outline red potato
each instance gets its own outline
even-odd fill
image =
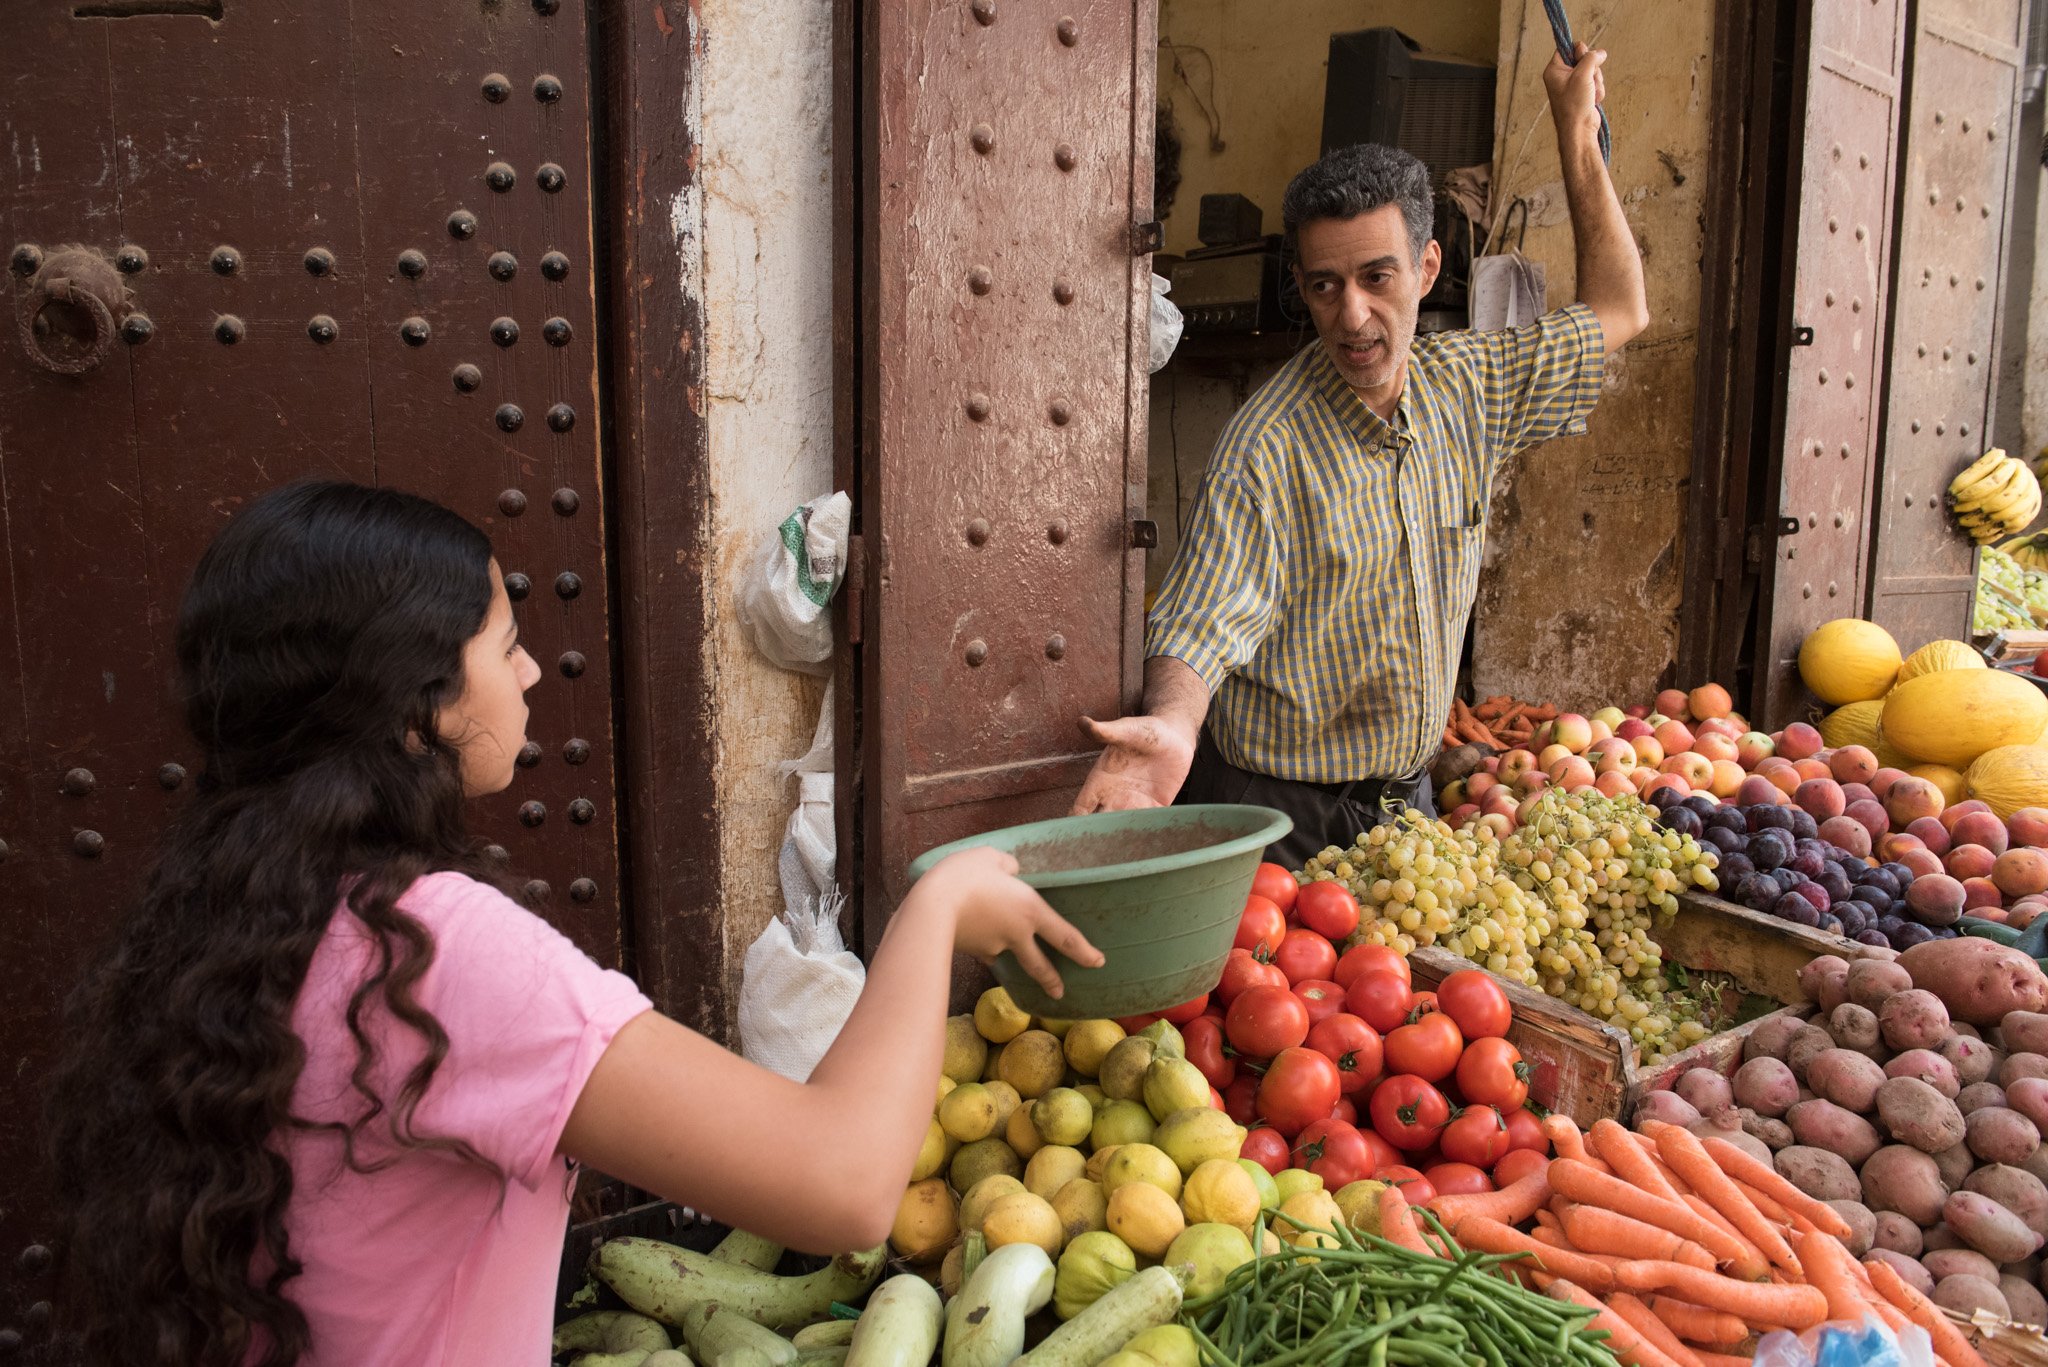
[[[1960,1142],[1933,1155],[1945,1187],[1952,1192],[1962,1188],[1967,1178],[1977,1165],[1977,1160],[1966,1142]]]
[[[1778,1151],[1773,1157],[1773,1164],[1777,1172],[1806,1194],[1819,1201],[1854,1200],[1861,1194],[1861,1185],[1853,1166],[1837,1151],[1806,1145],[1794,1145]]]
[[[1865,1008],[1850,1002],[1842,1002],[1829,1014],[1826,1027],[1830,1036],[1838,1046],[1869,1054],[1878,1050],[1882,1042],[1881,1024],[1876,1014]]]
[[[1773,1151],[1763,1142],[1746,1132],[1736,1108],[1730,1107],[1703,1118],[1687,1129],[1699,1139],[1719,1138],[1741,1149],[1767,1165],[1773,1161]]]
[[[1849,1237],[1842,1241],[1852,1256],[1860,1261],[1874,1246],[1876,1231],[1876,1215],[1858,1200],[1830,1199],[1825,1203],[1840,1216],[1851,1231]]]
[[[1818,955],[1800,967],[1797,976],[1798,985],[1808,998],[1815,1001],[1822,1001],[1825,984],[1831,980],[1843,980],[1846,992],[1846,979],[1850,969],[1849,961],[1833,954]]]
[[[1865,1055],[1849,1049],[1831,1048],[1816,1056],[1807,1068],[1806,1083],[1820,1097],[1852,1112],[1865,1115],[1874,1109],[1877,1091],[1887,1077],[1887,1070]]]
[[[1924,1231],[1924,1254],[1949,1249],[1956,1249],[1968,1247],[1954,1231],[1944,1224],[1937,1224]]]
[[[1792,1036],[1781,1059],[1797,1077],[1804,1075],[1813,1059],[1821,1053],[1838,1047],[1829,1031],[1818,1026],[1809,1024],[1803,1026]]]
[[[2027,1076],[2003,1088],[2007,1105],[2027,1116],[2039,1128],[2048,1125],[2048,1080]]]
[[[1920,988],[1894,995],[1883,1004],[1878,1016],[1883,1040],[1890,1048],[1900,1051],[1933,1048],[1949,1035],[1950,1016],[1941,999],[1931,992]]]
[[[1952,1100],[1959,1096],[1961,1088],[1954,1066],[1939,1054],[1924,1048],[1915,1048],[1902,1053],[1887,1061],[1883,1068],[1886,1077],[1914,1077],[1931,1085],[1944,1096]]]
[[[1745,1062],[1758,1057],[1783,1059],[1794,1037],[1807,1027],[1805,1022],[1791,1017],[1775,1017],[1757,1026],[1743,1043],[1743,1058]]]
[[[1891,1211],[1876,1212],[1872,1251],[1888,1251],[1909,1259],[1917,1259],[1923,1247],[1920,1227],[1904,1215]]]
[[[1677,1079],[1673,1090],[1698,1112],[1704,1114],[1734,1103],[1734,1095],[1729,1079],[1713,1069],[1701,1067],[1688,1070]]]
[[[1764,1117],[1746,1108],[1738,1108],[1736,1113],[1740,1119],[1744,1132],[1761,1142],[1774,1152],[1794,1144],[1797,1140],[1792,1128],[1783,1120]]]
[[[2004,1047],[2012,1051],[2041,1054],[2048,1054],[2048,1013],[2019,1010],[2007,1013],[1999,1024]]]
[[[1943,1220],[1969,1246],[1996,1263],[2016,1262],[2037,1251],[2044,1239],[2028,1227],[2018,1216],[1987,1196],[1966,1190],[1951,1193],[1943,1207]]]
[[[1959,936],[1952,939],[1930,941],[1907,948],[1897,961],[1909,972],[1916,987],[1931,992],[1944,1003],[1951,1017],[1981,1026],[1994,1025],[2014,1010],[2038,1012],[2048,1009],[2048,977],[2044,977],[2039,965],[2021,951],[1974,936]]]
[[[1988,1164],[1975,1169],[1964,1181],[1965,1190],[1984,1195],[2010,1211],[2038,1235],[2048,1238],[2048,1186],[2033,1174],[2019,1167],[1999,1164]]]
[[[1930,1154],[1937,1154],[1962,1142],[1965,1132],[1964,1119],[1953,1103],[1930,1085],[1916,1078],[1894,1077],[1887,1080],[1879,1089],[1877,1097],[1878,1114],[1885,1129],[1894,1139]]]
[[[1992,1047],[1982,1039],[1957,1033],[1942,1041],[1936,1051],[1954,1067],[1959,1082],[1963,1087],[1988,1080],[1996,1070],[1999,1062]]]
[[[1977,1110],[1989,1107],[2003,1107],[2007,1105],[2006,1095],[2003,1089],[1993,1082],[1983,1081],[1961,1088],[1954,1100],[1966,1119]]]
[[[1645,1121],[1653,1119],[1687,1128],[1702,1119],[1699,1110],[1674,1091],[1660,1089],[1646,1094],[1638,1101],[1632,1120],[1634,1126],[1641,1127]]]
[[[2032,1121],[2018,1111],[1999,1107],[1983,1107],[1965,1116],[1966,1141],[1972,1152],[1985,1163],[2013,1165],[2022,1162],[2040,1146],[2041,1133]]]
[[[2048,1079],[2048,1055],[2029,1053],[2011,1053],[2000,1065],[1997,1076],[1999,1084],[2009,1089],[2017,1081],[2024,1079]]]
[[[2033,1326],[2038,1330],[2048,1323],[2048,1301],[2032,1281],[2012,1273],[2002,1273],[1997,1283],[2009,1306],[2009,1318],[2015,1323]]]
[[[1932,1296],[1936,1284],[1934,1279],[1917,1259],[1881,1245],[1870,1250],[1868,1257],[1879,1259],[1894,1269],[1902,1279],[1925,1295]]]
[[[1873,1011],[1880,1011],[1886,1002],[1895,996],[1912,988],[1911,976],[1895,962],[1876,959],[1859,959],[1850,966],[1846,981],[1850,1001]]]
[[[1938,1282],[1932,1298],[1936,1305],[1969,1316],[1982,1309],[2001,1319],[2009,1319],[2010,1307],[1995,1281],[1973,1276],[1954,1276]]]
[[[1745,1063],[1737,1070],[1732,1081],[1732,1092],[1737,1104],[1769,1118],[1782,1117],[1799,1098],[1799,1083],[1792,1066],[1776,1059],[1760,1058]]]
[[[1817,1099],[1797,1103],[1788,1110],[1785,1121],[1798,1144],[1839,1156],[1849,1168],[1859,1166],[1883,1146],[1884,1140],[1873,1125],[1861,1115],[1827,1100]],[[1855,1187],[1853,1174],[1846,1174],[1854,1195],[1860,1195],[1860,1187]],[[1813,1192],[1820,1199],[1852,1199],[1820,1196]]]
[[[1864,1203],[1877,1212],[1896,1211],[1924,1231],[1942,1218],[1943,1207],[1949,1193],[1933,1156],[1910,1146],[1895,1143],[1879,1150],[1861,1167],[1860,1176]]]
[[[1920,1261],[1928,1273],[1938,1282],[1952,1276],[1976,1276],[1988,1281],[1995,1281],[1999,1273],[1999,1266],[1975,1249],[1961,1248],[1937,1250],[1924,1255]]]

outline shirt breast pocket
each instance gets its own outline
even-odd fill
[[[1440,609],[1445,621],[1454,624],[1463,620],[1471,608],[1484,549],[1485,525],[1482,509],[1459,517],[1438,529],[1438,559],[1439,585],[1442,596]]]

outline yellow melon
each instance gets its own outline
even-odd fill
[[[1982,754],[2000,747],[2032,743],[2048,723],[2048,699],[2033,683],[2005,671],[1963,669],[1923,675],[1898,686],[1886,698],[1880,720],[1881,740],[1916,761],[1965,770]]]
[[[2030,744],[2005,746],[1986,751],[1970,768],[1966,776],[1970,796],[1987,803],[2001,819],[2008,819],[2021,808],[2048,806],[2048,746]]]
[[[1847,618],[1824,623],[1807,636],[1798,656],[1800,674],[1807,687],[1823,701],[1835,706],[1880,698],[1891,688],[1903,661],[1897,643],[1887,630],[1869,621]]]
[[[1820,722],[1818,727],[1825,745],[1834,750],[1852,745],[1859,745],[1875,750],[1880,742],[1879,717],[1883,708],[1882,700],[1865,700],[1844,705],[1827,714]]]
[[[1941,792],[1944,800],[1944,807],[1953,805],[1966,799],[1967,793],[1966,776],[1955,769],[1937,764],[1912,765],[1906,770],[1909,774],[1932,782]]]
[[[1904,682],[1923,675],[1948,670],[1986,668],[1986,662],[1980,653],[1964,642],[1944,639],[1931,642],[1914,651],[1905,658],[1898,672],[1897,682]]]

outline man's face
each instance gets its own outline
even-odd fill
[[[1344,379],[1355,389],[1369,393],[1399,385],[1415,332],[1420,300],[1431,289],[1440,268],[1440,247],[1429,241],[1419,263],[1412,258],[1405,223],[1398,205],[1386,205],[1349,219],[1321,218],[1302,224],[1297,233],[1296,280],[1313,316],[1321,342]]]

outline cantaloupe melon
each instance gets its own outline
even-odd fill
[[[1826,622],[1811,632],[1802,645],[1798,660],[1800,674],[1807,687],[1823,701],[1835,706],[1883,697],[1893,685],[1903,660],[1895,639],[1885,629],[1869,621],[1847,618]]]
[[[1844,705],[1827,714],[1818,725],[1824,744],[1833,750],[1857,744],[1875,750],[1880,741],[1879,718],[1883,708],[1883,700],[1865,700]]]
[[[1931,642],[1919,648],[1906,657],[1899,670],[1896,682],[1903,682],[1926,674],[1955,669],[1986,668],[1986,662],[1980,653],[1964,642],[1944,639]]]
[[[2000,747],[1987,751],[1969,768],[1966,778],[1970,796],[1985,802],[2002,819],[2008,819],[2021,808],[2048,805],[2048,746],[2028,744]]]
[[[2033,683],[2004,671],[1963,669],[1927,674],[1898,685],[1885,699],[1880,721],[1881,740],[1916,761],[1965,771],[1980,755],[2003,746],[2031,744],[2048,724],[2048,699]]]

